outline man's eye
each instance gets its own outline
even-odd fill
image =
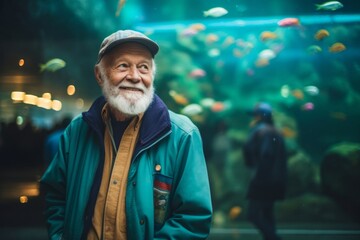
[[[123,69],[127,68],[127,64],[123,63],[124,64],[119,64],[118,67],[119,69]]]
[[[148,70],[150,68],[146,65],[141,65],[140,68],[142,70]]]

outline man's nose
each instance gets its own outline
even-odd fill
[[[127,80],[136,81],[140,81],[141,79],[139,71],[136,67],[131,67],[129,70],[128,74],[126,78]]]

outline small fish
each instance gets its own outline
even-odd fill
[[[325,29],[321,29],[319,30],[318,30],[314,36],[315,39],[319,41],[322,40],[330,35],[328,31]]]
[[[200,103],[203,107],[208,108],[212,107],[212,106],[215,102],[215,100],[211,98],[205,98],[201,100]]]
[[[339,42],[338,42],[336,43],[335,43],[329,47],[329,52],[336,53],[344,51],[346,49],[345,45]]]
[[[219,36],[215,34],[211,33],[207,35],[205,40],[207,44],[211,44],[217,42],[219,40]]]
[[[212,57],[216,57],[220,55],[220,50],[217,48],[213,48],[209,50],[207,54],[208,54],[208,56]]]
[[[185,29],[180,32],[180,36],[185,37],[191,37],[197,34],[198,34],[198,30],[196,30],[191,28],[187,28]]]
[[[303,100],[304,99],[304,95],[303,91],[299,89],[296,89],[291,92],[294,97],[299,100]]]
[[[290,91],[291,91],[289,86],[287,85],[283,85],[280,90],[280,92],[281,96],[286,98],[289,97],[290,93]]]
[[[304,87],[304,91],[310,95],[313,96],[315,96],[319,94],[319,90],[318,87],[310,85],[311,86],[308,86]]]
[[[312,45],[308,47],[307,50],[308,53],[313,55],[318,53],[322,51],[321,47],[317,45]]]
[[[244,56],[245,55],[240,49],[234,48],[232,52],[234,57],[240,58]]]
[[[322,4],[318,4],[314,5],[318,8],[315,10],[329,10],[334,11],[338,9],[343,7],[343,4],[341,2],[337,1],[328,1],[330,2],[326,2]]]
[[[300,24],[300,22],[298,18],[284,18],[277,22],[278,26],[283,27],[299,26]]]
[[[281,132],[284,137],[287,138],[295,138],[297,135],[296,131],[291,128],[287,126],[285,126],[281,128]]]
[[[266,50],[262,50],[259,54],[258,57],[264,59],[270,60],[276,57],[276,55],[274,51],[270,49],[264,49]]]
[[[265,41],[272,39],[276,39],[277,38],[277,34],[273,32],[269,31],[263,31],[260,35],[260,40],[264,42]]]
[[[239,206],[235,206],[231,208],[229,212],[229,218],[232,220],[234,220],[238,218],[242,212],[242,208]]]
[[[188,104],[188,100],[185,96],[180,94],[173,90],[171,90],[170,89],[169,94],[177,104],[186,105]]]
[[[192,24],[188,27],[191,29],[198,31],[202,31],[206,29],[205,25],[201,23],[195,23],[193,24]]]
[[[55,58],[50,60],[44,64],[40,64],[40,72],[47,71],[54,72],[60,69],[65,67],[66,66],[66,62],[64,60],[57,58]]]
[[[269,59],[263,58],[258,58],[255,63],[255,66],[259,68],[264,67],[269,65]]]
[[[115,15],[117,18],[120,14],[121,10],[123,7],[126,1],[127,0],[119,0],[118,3],[117,9]]]
[[[206,72],[203,69],[197,68],[193,70],[189,73],[189,77],[196,78],[200,78],[206,76]]]
[[[203,108],[198,104],[192,104],[188,105],[181,110],[181,113],[189,116],[193,116],[199,114],[203,111]]]
[[[227,36],[224,40],[222,44],[222,47],[226,48],[235,43],[235,40],[233,36]]]
[[[314,104],[312,102],[308,102],[304,104],[301,106],[301,109],[305,111],[309,111],[314,110]]]
[[[209,16],[214,17],[220,17],[227,14],[228,12],[225,8],[219,7],[215,7],[203,12],[204,16],[207,17]]]
[[[220,112],[224,110],[225,110],[225,106],[224,103],[220,102],[213,102],[215,103],[211,106],[211,110],[214,112]]]

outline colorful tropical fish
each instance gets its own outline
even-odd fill
[[[278,21],[278,26],[283,27],[299,26],[300,24],[300,22],[298,18],[285,18]]]

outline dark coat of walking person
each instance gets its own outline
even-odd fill
[[[154,57],[159,50],[158,44],[142,33],[130,30],[120,30],[105,38],[101,44],[95,69],[95,77],[104,94],[96,99],[89,110],[73,119],[60,138],[59,150],[41,179],[45,193],[47,225],[50,239],[88,240],[103,239],[127,239],[131,240],[152,239],[206,239],[209,233],[212,215],[212,207],[209,183],[201,136],[197,127],[185,116],[170,111],[165,104],[154,92],[154,83],[156,68]]]
[[[252,172],[252,177],[249,184],[247,194],[248,203],[247,214],[248,219],[258,228],[262,235],[264,240],[277,240],[281,239],[276,232],[276,224],[274,213],[274,205],[277,200],[281,200],[285,198],[287,179],[287,157],[284,139],[280,132],[275,128],[272,115],[272,109],[270,105],[266,103],[258,103],[251,113],[253,117],[251,124],[251,132],[244,146],[243,151],[246,164]]]

